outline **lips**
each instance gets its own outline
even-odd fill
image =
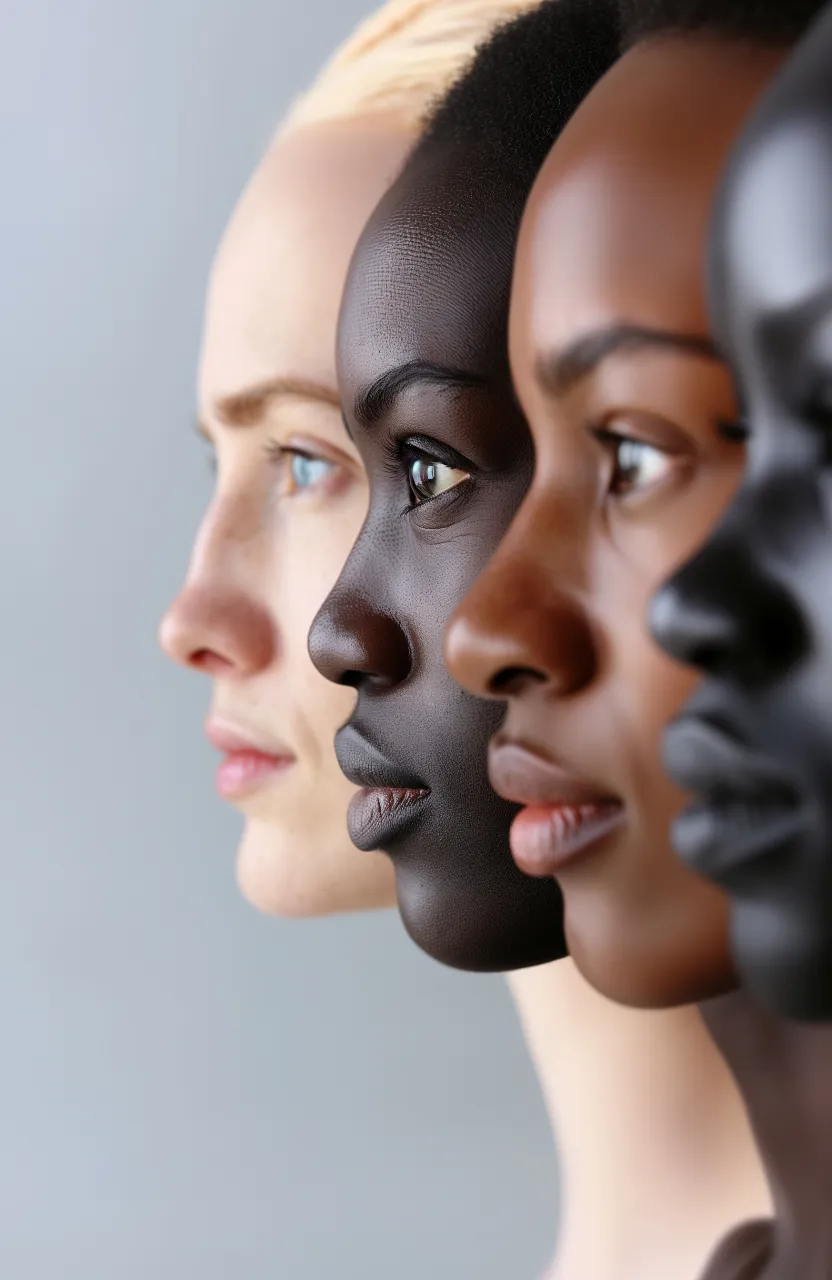
[[[665,736],[664,757],[667,770],[677,784],[699,796],[673,823],[673,844],[689,867],[720,882],[730,881],[758,856],[778,852],[800,836],[808,821],[797,786],[783,776],[782,768],[751,750],[721,717],[717,718],[689,712],[670,724]]]
[[[431,790],[417,777],[392,764],[380,750],[366,739],[351,723],[338,732],[335,739],[335,750],[342,773],[360,789],[350,802],[347,815],[348,828],[351,840],[361,850],[381,849],[389,853],[395,852],[396,843],[420,817]]]
[[[510,833],[511,852],[518,867],[532,876],[550,876],[558,873],[584,851],[595,845],[620,826],[624,818],[624,807],[618,798],[602,791],[596,785],[577,778],[532,749],[497,735],[489,750],[489,777],[496,792],[504,798],[525,806],[514,820]]]
[[[257,743],[243,731],[231,726],[215,717],[210,717],[206,725],[206,734],[211,744],[225,756],[217,768],[216,777],[217,790],[222,797],[230,801],[240,800],[288,769],[295,761],[295,755],[287,749],[276,745]]]

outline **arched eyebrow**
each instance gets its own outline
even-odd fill
[[[245,428],[258,425],[277,400],[298,399],[326,404],[340,411],[341,401],[336,388],[322,381],[292,376],[282,376],[266,380],[253,386],[220,398],[213,404],[213,412],[224,426]],[[205,423],[199,423],[201,433],[206,434]]]
[[[469,371],[418,360],[413,360],[387,370],[358,392],[353,407],[353,417],[363,427],[373,426],[390,412],[399,398],[406,390],[415,385],[429,385],[434,387],[463,389],[482,388],[489,385],[489,379]]]
[[[635,354],[646,349],[671,349],[696,357],[718,360],[722,358],[713,340],[705,335],[684,333],[626,323],[617,323],[588,331],[560,350],[544,354],[536,363],[535,375],[539,386],[548,394],[558,397],[563,396],[580,381],[594,372],[603,361],[614,354]]]

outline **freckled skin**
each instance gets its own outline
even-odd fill
[[[353,262],[342,307],[338,341],[339,379],[348,427],[369,473],[370,503],[367,519],[338,582],[309,633],[312,659],[328,679],[357,686],[358,700],[350,725],[400,768],[418,776],[431,793],[417,820],[383,847],[393,860],[400,908],[408,932],[425,951],[446,963],[472,970],[508,970],[559,958],[565,953],[560,894],[554,882],[537,882],[521,874],[509,856],[508,829],[517,808],[496,797],[486,778],[487,744],[502,717],[502,707],[472,697],[459,689],[443,666],[442,643],[446,621],[505,530],[528,484],[533,460],[527,425],[514,400],[506,355],[506,322],[518,198],[491,186],[486,194],[459,182],[457,157],[441,154],[407,170],[371,219]],[[414,436],[445,465],[471,477],[467,482],[412,510],[406,464],[395,452]],[[356,399],[380,376],[417,361],[452,372],[418,379],[383,405],[376,421],[365,427],[356,414]]]

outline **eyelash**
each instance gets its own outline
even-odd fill
[[[734,420],[721,420],[717,422],[717,431],[722,438],[731,442],[744,444],[748,441],[750,434],[750,428],[744,414],[739,414]]]

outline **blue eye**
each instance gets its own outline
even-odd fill
[[[322,481],[332,470],[334,464],[326,460],[292,451],[290,465],[290,474],[292,491],[307,489]]]

